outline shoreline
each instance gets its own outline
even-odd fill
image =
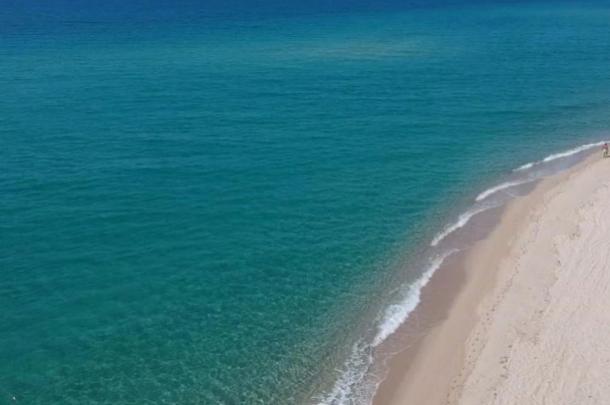
[[[490,309],[498,305],[498,287],[508,288],[501,282],[512,274],[505,267],[513,251],[539,213],[550,193],[563,185],[571,178],[595,165],[599,158],[597,153],[593,153],[581,162],[566,170],[541,179],[527,195],[515,198],[497,211],[497,224],[490,229],[488,234],[476,241],[468,250],[453,257],[436,273],[422,290],[420,304],[397,332],[406,348],[390,358],[388,374],[378,388],[373,401],[375,405],[416,403],[422,405],[472,403],[462,401],[463,391],[477,363],[481,349],[486,343],[484,332],[492,320]]]
[[[448,315],[460,305],[459,292],[468,285],[471,265],[469,259],[474,251],[492,237],[500,226],[504,217],[523,201],[529,201],[534,193],[554,181],[558,182],[594,156],[598,146],[602,145],[603,141],[591,141],[522,165],[502,176],[500,182],[489,185],[473,197],[471,203],[454,210],[453,220],[446,222],[444,227],[430,237],[431,242],[411,261],[407,263],[404,270],[409,278],[415,270],[416,278],[406,282],[399,280],[374,321],[372,327],[353,345],[348,357],[331,385],[313,398],[313,402],[322,405],[340,404],[344,403],[383,404],[391,403],[398,389],[404,386],[404,378],[418,361],[418,354],[424,345],[428,345],[432,335],[448,319],[452,318]],[[461,303],[471,307],[461,312],[468,314],[477,312],[471,303]],[[488,281],[477,288],[486,290],[492,282]],[[518,224],[521,214],[517,214],[510,224]],[[438,386],[438,381],[430,380],[428,386]],[[438,361],[445,362],[450,356],[441,356]],[[467,320],[462,318],[462,327],[467,324]],[[436,388],[431,395],[439,395]],[[488,266],[496,264],[491,260]],[[456,384],[448,381],[446,385]],[[428,400],[428,395],[421,400]]]

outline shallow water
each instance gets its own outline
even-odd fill
[[[354,398],[350,383],[365,374],[372,346],[410,303],[403,293],[434,263],[435,255],[423,256],[433,239],[489,188],[537,169],[511,172],[523,164],[604,138],[609,123],[610,79],[610,9],[594,4],[577,6],[552,2],[535,5],[465,5],[324,12],[314,9],[294,15],[200,15],[191,4],[164,18],[135,9],[125,14],[102,8],[82,15],[71,9],[4,10],[0,18],[0,140],[0,308],[0,400],[39,404],[126,403],[297,403],[332,398],[333,386],[346,402]],[[493,203],[504,191],[481,198],[481,203]]]

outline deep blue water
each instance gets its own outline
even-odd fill
[[[573,5],[557,2],[531,4],[473,3],[316,3],[312,5],[225,3],[188,4],[121,2],[83,6],[57,1],[40,5],[24,2],[7,3],[0,17],[0,404],[168,404],[309,403],[326,396],[347,367],[354,343],[377,335],[386,306],[396,300],[396,280],[407,286],[424,270],[403,263],[414,262],[432,237],[479,193],[524,163],[601,138],[610,124],[610,9],[603,3]]]

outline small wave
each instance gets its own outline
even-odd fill
[[[578,153],[585,151],[589,149],[603,145],[607,141],[601,141],[595,143],[585,144],[563,152],[552,154],[539,161],[527,163],[513,170],[515,172],[526,170],[531,168],[536,165],[548,162],[562,158],[571,156]]]
[[[526,170],[533,167],[536,163],[537,162],[529,162],[513,170],[514,172]]]
[[[530,162],[523,165],[513,170],[513,172],[517,172],[529,169],[542,163],[547,163],[559,159],[571,156],[602,145],[607,141],[601,141],[594,143],[586,144],[561,152],[549,155],[540,161]],[[522,182],[518,181],[514,181],[503,183],[495,187],[485,191],[478,196],[477,195],[476,201],[480,201],[500,190],[533,181],[531,178]]]
[[[440,267],[447,257],[457,252],[457,248],[432,258],[425,272],[417,280],[409,285],[402,300],[387,307],[378,323],[377,332],[373,340],[368,343],[362,339],[355,343],[349,357],[341,371],[340,375],[333,387],[327,394],[317,399],[317,405],[333,405],[362,404],[370,403],[383,376],[378,376],[372,381],[367,381],[367,374],[371,369],[374,362],[373,353],[375,348],[381,344],[403,324],[419,303],[422,289],[426,286],[434,274]]]
[[[422,289],[427,285],[433,275],[440,267],[447,257],[457,252],[457,249],[453,249],[445,253],[434,258],[429,265],[427,269],[414,283],[410,284],[404,298],[401,302],[389,306],[386,310],[378,328],[378,332],[373,341],[373,347],[376,347],[384,341],[400,327],[406,320],[419,303]]]
[[[448,226],[442,231],[433,238],[431,245],[433,247],[437,246],[442,240],[450,234],[466,225],[471,218],[476,215],[482,212],[495,207],[496,206],[486,205],[476,208],[472,209],[463,213],[459,216],[457,221]]]
[[[372,347],[362,340],[358,340],[353,347],[349,357],[344,366],[338,379],[329,393],[318,399],[317,405],[335,405],[352,404],[357,402],[355,397],[361,397],[359,402],[364,403],[370,403],[376,387],[372,387],[363,394],[358,395],[357,392],[363,390],[362,384],[370,367],[373,363]],[[368,398],[362,398],[365,394]]]
[[[549,162],[561,158],[567,157],[585,151],[594,147],[598,147],[604,145],[605,141],[600,142],[582,145],[572,149],[568,150],[567,151],[549,155],[542,160],[542,162]]]
[[[488,197],[500,191],[513,187],[529,183],[536,179],[528,178],[526,179],[518,180],[505,182],[484,191],[477,196],[475,200],[478,202],[483,200]]]

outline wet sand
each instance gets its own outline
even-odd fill
[[[432,405],[441,404],[513,404],[517,403],[588,404],[603,403],[603,398],[610,396],[610,381],[603,372],[610,364],[610,332],[607,311],[610,304],[610,269],[610,214],[610,180],[610,159],[602,160],[597,154],[569,170],[544,179],[528,195],[517,198],[495,214],[498,218],[479,219],[498,223],[463,255],[452,257],[423,290],[421,303],[398,334],[407,348],[391,359],[389,375],[380,386],[374,402],[378,404]],[[596,282],[583,282],[582,276],[592,279]]]

